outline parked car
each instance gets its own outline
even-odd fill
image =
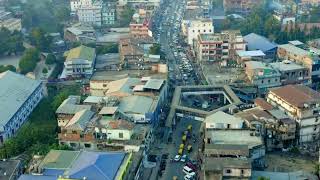
[[[178,162],[179,160],[180,162],[181,156],[180,155],[176,155],[174,158],[174,161]]]
[[[180,160],[182,162],[186,162],[187,158],[187,155],[183,155]]]

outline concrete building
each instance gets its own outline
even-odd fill
[[[101,128],[101,132],[104,133],[106,133],[107,139],[113,140],[117,140],[129,141],[134,133],[133,134],[134,124],[128,121],[124,120],[108,120],[105,126]]]
[[[129,25],[130,29],[130,35],[131,37],[139,39],[140,38],[148,38],[152,37],[151,24],[150,18],[146,17],[144,17],[140,14],[137,14],[137,13],[133,15],[133,18]]]
[[[257,61],[248,61],[246,62],[245,63],[245,71],[248,78],[251,84],[255,85],[260,89],[262,93],[266,92],[268,88],[277,87],[277,86],[281,86],[281,82],[280,80],[281,74],[276,70],[272,68],[272,67],[265,63]]]
[[[66,59],[64,63],[64,69],[62,74],[61,77],[65,76],[66,77],[70,76],[73,77],[89,77],[92,75],[96,57],[95,49],[81,45],[81,46],[72,49],[64,53],[64,55]]]
[[[320,82],[320,58],[318,54],[314,53],[308,47],[302,48],[304,47],[301,48],[292,44],[282,44],[284,45],[279,45],[278,50],[278,56],[280,59],[292,61],[298,64],[300,64],[308,68],[309,72],[310,75],[311,73],[311,77],[312,83],[316,84]]]
[[[0,10],[0,28],[6,28],[11,31],[18,30],[16,31],[21,31],[22,26],[21,23],[21,19],[15,18],[13,16],[11,12],[3,11],[5,10]]]
[[[251,33],[243,37],[247,45],[247,50],[251,51],[260,50],[265,54],[265,58],[267,59],[271,59],[272,60],[276,58],[277,50],[277,45],[266,38],[257,34],[253,33]]]
[[[299,143],[314,141],[319,138],[320,126],[319,118],[320,114],[319,113],[320,109],[319,105],[320,101],[320,93],[317,92],[306,86],[300,85],[288,85],[283,87],[277,88],[270,90],[267,96],[267,101],[274,106],[278,108],[287,114],[287,115],[298,123],[299,134]]]
[[[94,26],[101,26],[102,22],[102,2],[98,1],[96,2],[92,3],[94,4],[80,6],[77,10],[77,15],[80,23],[86,24]]]
[[[264,1],[260,0],[223,0],[223,5],[224,9],[226,12],[230,12],[244,14],[249,14],[254,7],[259,5]]]
[[[203,34],[213,34],[214,32],[214,28],[212,20],[208,19],[200,19],[198,20],[186,20],[182,22],[182,30],[187,39],[187,43],[192,46],[193,46],[193,41],[197,39],[198,35]]]
[[[75,13],[80,7],[84,6],[88,6],[92,5],[93,1],[91,0],[70,0],[70,3],[71,13]]]
[[[311,76],[309,72],[308,68],[291,61],[285,60],[286,61],[270,63],[270,66],[277,70],[281,73],[281,79],[280,77],[281,83],[282,85],[293,84],[302,84],[307,85],[311,84]]]
[[[220,111],[217,112],[206,117],[204,121],[205,123],[206,129],[242,129],[244,121],[241,118],[235,117],[224,112]]]
[[[18,160],[5,159],[0,161],[0,179],[3,180],[17,180],[23,172],[23,166],[21,161],[19,160]]]
[[[64,38],[66,41],[73,42],[80,42],[85,44],[93,42],[96,42],[96,36],[95,31],[92,26],[88,25],[80,24],[82,23],[78,23],[73,25],[72,26],[65,29],[64,32]]]
[[[116,5],[112,3],[105,3],[104,5],[103,3],[102,10],[102,16],[101,21],[102,19],[102,25],[114,25],[116,21]]]
[[[241,34],[239,31],[224,31],[220,33],[208,34],[202,34],[198,35],[198,38],[195,44],[195,49],[197,58],[199,62],[208,62],[212,61],[229,60],[235,60],[236,56],[236,51],[241,50],[245,50],[245,43]]]
[[[0,113],[0,144],[3,144],[4,141],[13,136],[27,119],[37,105],[43,97],[43,87],[41,82],[31,79],[19,74],[9,71],[5,71],[7,72],[0,73]]]
[[[264,61],[265,55],[261,50],[247,51],[243,50],[240,50],[236,51],[236,60],[238,64],[242,64],[246,62],[247,61]]]

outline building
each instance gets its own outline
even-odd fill
[[[320,80],[320,57],[316,53],[312,53],[310,49],[308,47],[306,48],[301,48],[302,46],[299,47],[292,44],[282,44],[284,45],[279,45],[278,50],[278,56],[280,59],[292,61],[298,64],[300,64],[308,68],[309,72],[310,75],[311,73],[311,77],[312,83],[318,83]]]
[[[76,13],[76,12],[80,7],[84,6],[88,6],[92,5],[93,1],[91,0],[70,0],[70,3],[71,13]]]
[[[77,10],[77,15],[80,23],[86,24],[94,26],[101,26],[102,22],[102,2],[98,1],[96,2],[92,3],[94,4],[80,6]]]
[[[182,26],[183,33],[186,37],[187,39],[187,43],[192,46],[193,46],[193,41],[197,39],[198,35],[203,34],[213,34],[214,32],[214,27],[212,21],[209,19],[200,19],[198,20],[187,20],[183,21]]]
[[[306,86],[300,85],[289,85],[281,87],[270,90],[266,97],[268,102],[274,106],[278,108],[287,114],[291,118],[297,122],[299,131],[298,135],[299,137],[298,141],[301,143],[313,141],[319,138],[320,126],[319,118],[320,114],[319,115],[320,106],[319,108],[320,97],[320,93],[317,92]]]
[[[286,61],[270,63],[270,66],[279,71],[281,74],[280,80],[282,85],[293,84],[302,84],[307,85],[311,84],[311,76],[309,72],[308,68],[291,61],[285,60]]]
[[[131,37],[139,39],[140,38],[148,38],[152,37],[152,33],[151,28],[152,27],[151,23],[150,18],[146,17],[144,17],[140,14],[137,13],[133,15],[133,18],[129,25],[130,29],[130,35]]]
[[[19,178],[23,171],[23,166],[21,161],[19,160],[15,160],[7,159],[9,160],[4,160],[0,161],[0,179],[3,180],[17,180]]]
[[[208,34],[202,34],[198,35],[198,38],[195,44],[195,46],[196,56],[199,62],[208,62],[212,61],[229,60],[235,60],[236,55],[236,51],[241,50],[245,50],[245,43],[241,34],[240,31],[224,31],[220,33]]]
[[[82,151],[73,151],[55,150],[51,150],[45,157],[42,161],[39,166],[34,168],[35,169],[34,176],[30,175],[35,179],[40,176],[43,176],[43,179],[48,177],[48,179],[55,176],[55,179],[84,179],[101,180],[120,179],[125,176],[131,161],[132,157],[132,153],[116,152],[104,152]]]
[[[61,105],[57,108],[56,113],[58,124],[59,127],[63,127],[67,125],[72,118],[73,118],[75,114],[83,110],[91,110],[91,105],[80,105],[80,96],[69,96],[68,98],[63,101]]]
[[[276,70],[272,68],[272,67],[265,63],[257,61],[248,61],[246,62],[245,63],[245,72],[251,84],[255,85],[259,88],[262,93],[266,92],[268,88],[274,87],[281,86],[281,82],[280,80],[281,74]]]
[[[64,38],[66,41],[73,42],[80,42],[85,44],[93,42],[96,42],[96,38],[95,31],[92,26],[78,23],[74,25],[65,29],[64,32]]]
[[[221,111],[219,111],[206,117],[204,122],[205,122],[206,129],[242,129],[244,121],[240,118],[233,116]]]
[[[102,6],[102,19],[101,17],[102,21],[102,25],[114,25],[116,21],[116,5],[112,3],[107,3]]]
[[[247,50],[251,51],[260,50],[265,54],[265,58],[268,59],[272,59],[272,60],[276,58],[277,50],[277,45],[266,38],[257,34],[253,33],[251,33],[243,37],[247,45]]]
[[[64,71],[61,76],[62,76],[69,77],[67,76],[76,77],[89,77],[92,75],[96,57],[95,49],[82,45],[78,47],[65,52],[64,55],[66,59],[64,63]]]
[[[264,61],[265,57],[265,55],[261,50],[247,51],[243,50],[239,50],[237,51],[236,52],[236,60],[238,64],[241,64],[246,62],[247,61]]]
[[[257,6],[263,2],[262,0],[223,0],[223,5],[224,9],[226,12],[230,12],[242,14],[249,14],[254,7]]]
[[[3,11],[5,10],[0,10],[0,28],[6,28],[11,31],[16,31],[14,30],[21,31],[22,26],[21,23],[21,19],[15,18],[13,17],[11,12]]]
[[[303,5],[307,5],[318,6],[320,5],[320,0],[301,0],[301,2]]]
[[[105,132],[107,135],[107,139],[114,140],[130,140],[132,135],[133,135],[134,124],[128,121],[119,119],[121,120],[110,120],[106,121],[106,125],[105,126],[101,128],[101,132]]]
[[[31,79],[19,74],[9,71],[5,71],[7,72],[0,73],[0,113],[0,144],[3,144],[4,141],[13,136],[27,119],[37,105],[43,97],[43,87],[41,82],[36,80]]]
[[[287,172],[281,172],[263,171],[252,171],[252,179],[259,179],[259,177],[264,177],[270,179],[278,179],[285,180],[300,179],[317,180],[318,178],[317,176],[311,173],[303,171]]]

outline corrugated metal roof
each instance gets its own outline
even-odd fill
[[[84,130],[91,119],[93,116],[94,114],[95,113],[89,110],[84,109],[76,113],[68,123],[66,126],[66,128],[76,130]]]
[[[15,73],[10,71],[7,71],[0,74],[0,126],[4,126],[14,115],[29,97],[36,89],[40,86],[41,82],[26,77],[20,74]]]
[[[240,50],[235,52],[237,52],[237,54],[241,57],[256,57],[265,56],[265,55],[261,50],[257,50],[249,51]]]
[[[271,41],[264,37],[254,33],[251,33],[243,37],[245,42],[247,42],[248,51],[249,50],[262,50],[264,52],[268,51],[277,47],[277,45],[276,44],[271,42]]]
[[[151,79],[147,81],[147,82],[144,86],[145,89],[148,89],[159,90],[164,82],[164,80],[162,79]]]
[[[153,103],[153,99],[149,97],[133,95],[133,96],[124,97],[121,101],[119,105],[119,109],[121,112],[128,113],[143,114],[148,113]]]
[[[229,114],[225,113],[221,111],[219,111],[215,113],[206,117],[205,120],[206,123],[212,122],[217,123],[234,124],[239,124],[244,122],[241,118],[233,116]]]
[[[69,96],[66,100],[65,99],[61,105],[60,105],[56,111],[57,114],[74,114],[80,111],[85,109],[90,110],[92,106],[90,105],[81,105],[77,104],[81,101],[78,101],[80,97],[78,96]]]
[[[115,107],[103,107],[99,113],[101,115],[112,115],[117,111],[118,107],[117,106]]]
[[[95,57],[95,50],[96,49],[85,46],[81,45],[81,46],[74,48],[66,52],[66,61],[69,61],[75,59],[83,59],[91,61],[93,61]]]
[[[41,168],[48,169],[61,169],[59,170],[67,169],[73,162],[77,157],[79,155],[80,151],[75,151],[57,150],[51,150],[46,156],[42,162],[40,166]]]
[[[22,174],[19,178],[18,180],[57,180],[57,177],[55,176],[44,176],[36,175]]]

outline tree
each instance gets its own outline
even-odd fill
[[[42,72],[43,74],[47,74],[48,73],[48,69],[47,68],[43,68]]]
[[[20,72],[23,74],[27,74],[25,73],[32,72],[35,68],[36,66],[38,61],[40,60],[39,55],[40,54],[38,50],[34,48],[30,48],[25,51],[24,54],[20,60],[19,64]]]
[[[16,68],[12,65],[0,65],[0,73],[4,72],[8,70],[13,71],[11,72],[16,72]]]
[[[150,47],[149,52],[149,54],[158,55],[162,54],[161,53],[161,46],[158,44],[154,44],[154,45]]]
[[[23,44],[23,37],[21,33],[22,32],[16,31],[11,32],[6,28],[1,28],[0,31],[0,37],[1,41],[0,46],[0,55],[11,54],[13,53],[16,54],[19,52],[23,52],[24,49]]]
[[[30,40],[32,44],[36,46],[39,50],[48,52],[50,48],[52,41],[51,37],[46,35],[46,33],[43,29],[39,28],[33,28],[31,32]]]
[[[123,13],[121,14],[120,21],[120,25],[123,26],[127,26],[129,25],[131,20],[134,13],[134,10],[129,7],[130,6],[125,6]]]
[[[259,179],[257,180],[270,180],[270,178],[261,176],[257,178]]]
[[[118,45],[119,44],[114,43],[110,44],[102,46],[97,47],[97,54],[101,54],[114,53],[118,53]]]
[[[54,64],[56,61],[56,57],[54,55],[50,53],[51,54],[48,54],[46,58],[45,63],[48,65]]]

